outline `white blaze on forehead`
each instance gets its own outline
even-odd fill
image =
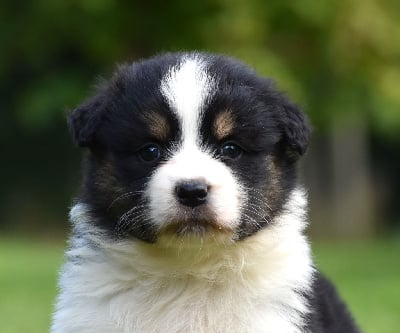
[[[218,224],[222,227],[233,230],[240,224],[241,201],[243,201],[241,187],[228,167],[220,161],[214,158],[207,149],[201,146],[200,135],[200,127],[204,110],[215,91],[216,79],[208,73],[206,61],[195,55],[188,55],[181,60],[179,64],[171,68],[161,81],[160,91],[167,101],[172,111],[177,117],[180,123],[182,133],[181,144],[168,161],[159,166],[148,183],[147,194],[150,204],[150,216],[160,229],[181,216],[185,211],[176,199],[174,194],[176,185],[182,180],[203,179],[210,188],[208,195],[208,207],[215,215]]]
[[[183,141],[193,143],[197,142],[201,120],[202,112],[205,103],[212,93],[215,86],[215,80],[207,73],[205,61],[194,55],[185,57],[178,65],[172,68],[164,77],[161,83],[161,92],[166,99],[173,112],[176,114],[181,123]]]

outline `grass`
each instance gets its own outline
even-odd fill
[[[318,244],[314,247],[315,259],[319,268],[334,281],[342,297],[348,305],[355,319],[365,333],[394,333],[399,332],[400,322],[400,238],[365,242],[326,244]]]
[[[0,331],[10,333],[35,333],[48,332],[51,314],[55,295],[57,291],[56,287],[57,273],[59,267],[62,261],[62,245],[57,245],[43,244],[37,241],[16,239],[9,239],[1,238],[0,244]]]
[[[317,243],[314,247],[314,255],[318,265],[335,283],[363,331],[367,333],[396,333],[400,324],[400,239],[386,239],[381,241],[330,243]],[[62,245],[43,243],[33,240],[13,238],[0,238],[0,331],[10,333],[39,333],[48,331],[55,296],[57,291],[56,287],[57,273],[62,261]]]

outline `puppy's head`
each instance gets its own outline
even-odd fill
[[[236,241],[251,235],[273,223],[296,184],[296,161],[306,150],[310,131],[308,122],[302,112],[281,94],[275,91],[272,81],[260,77],[244,65],[229,58],[199,53],[180,53],[165,55],[120,67],[111,80],[98,89],[97,94],[70,114],[69,126],[74,139],[78,145],[88,148],[87,161],[81,201],[89,207],[94,222],[112,237],[133,237],[148,242],[157,242],[164,238],[185,240],[204,239],[219,241]]]

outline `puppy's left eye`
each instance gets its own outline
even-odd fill
[[[220,155],[225,158],[234,159],[239,157],[242,153],[242,149],[237,145],[233,143],[228,143],[224,145],[223,145],[220,150]]]
[[[139,156],[146,162],[151,162],[155,161],[159,159],[161,155],[161,149],[155,144],[148,144],[139,150]]]

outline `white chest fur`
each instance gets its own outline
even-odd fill
[[[271,226],[253,236],[242,241],[222,246],[205,246],[198,248],[160,248],[140,242],[109,242],[100,234],[94,234],[92,227],[85,227],[84,216],[84,207],[77,205],[72,215],[80,234],[80,238],[73,238],[71,249],[67,254],[67,261],[62,272],[60,282],[61,292],[59,296],[52,329],[53,333],[77,332],[84,333],[94,332],[98,333],[157,332],[175,333],[214,332],[245,332],[288,333],[302,332],[303,318],[308,311],[307,303],[302,294],[309,292],[312,279],[312,266],[308,244],[302,233],[305,223],[303,217],[304,196],[299,192],[290,199],[290,209]]]

